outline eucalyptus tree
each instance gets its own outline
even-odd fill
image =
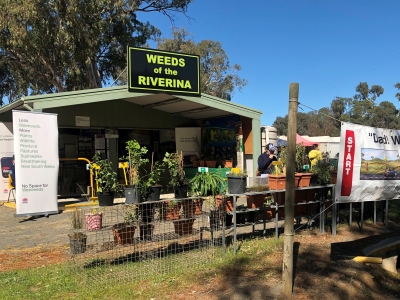
[[[53,0],[49,1],[29,0],[0,0],[0,96],[6,96],[11,101],[23,95],[69,91],[102,87],[102,85],[115,79],[126,66],[126,51],[128,45],[139,46],[145,45],[148,39],[159,37],[160,31],[148,22],[140,21],[149,12],[160,12],[173,20],[178,12],[186,15],[187,7],[194,0]]]
[[[198,43],[196,43],[190,35],[184,28],[172,30],[172,38],[159,38],[157,44],[157,48],[161,50],[186,53],[199,55],[200,59],[201,92],[221,98],[230,101],[236,87],[239,91],[247,84],[246,80],[239,77],[238,73],[241,69],[241,65],[235,64],[231,65],[229,59],[220,42],[209,40],[203,40]]]

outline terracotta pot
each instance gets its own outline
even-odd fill
[[[195,215],[199,215],[202,214],[202,208],[204,199],[200,198],[194,201],[195,207]]]
[[[193,226],[195,219],[193,218],[191,218],[189,219],[174,220],[173,222],[175,231],[180,236],[188,234],[192,234],[193,230]]]
[[[199,165],[197,166],[201,167],[205,167],[205,161],[203,160],[198,161]]]
[[[311,178],[313,174],[314,173],[295,173],[301,176],[298,187],[308,187],[310,186]]]
[[[223,199],[221,195],[217,195],[216,197],[216,201],[219,209],[220,211],[224,211],[229,212],[234,211],[233,197],[232,196],[228,197],[225,197],[225,206]]]
[[[197,161],[193,161],[192,164],[192,166],[196,168],[197,167],[199,166],[199,162]]]
[[[255,195],[250,195],[246,196],[247,200],[247,207],[250,208],[260,208],[263,206],[265,199],[266,196],[265,195],[257,194]]]
[[[180,219],[179,218],[179,216],[181,207],[181,203],[179,202],[173,205],[170,200],[166,202],[163,202],[162,207],[162,219],[167,221]]]
[[[114,238],[114,241],[119,245],[132,244],[134,241],[134,235],[136,227],[132,225],[130,225],[123,223],[119,223],[114,225],[113,225],[112,229]]]
[[[281,189],[285,189],[286,187],[286,175],[275,175],[272,174],[268,175],[268,184],[270,189],[280,190]],[[301,178],[301,176],[296,173],[295,176],[295,181],[294,186],[297,187]]]
[[[215,168],[216,166],[217,161],[215,160],[206,160],[205,163],[208,168]]]
[[[233,166],[233,161],[231,160],[225,160],[224,167],[227,168],[232,168]]]

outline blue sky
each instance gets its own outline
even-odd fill
[[[314,109],[327,108],[335,97],[353,97],[356,85],[361,82],[367,82],[370,86],[375,84],[383,86],[385,92],[376,102],[389,101],[399,108],[400,104],[395,95],[397,91],[393,85],[400,81],[400,42],[398,38],[400,1],[396,0],[371,1],[339,0],[332,1],[290,0],[273,1],[269,0],[240,1],[234,0],[195,0],[189,7],[187,15],[193,20],[188,20],[184,15],[177,15],[175,26],[184,28],[192,34],[196,42],[206,39],[220,41],[232,64],[240,64],[243,70],[238,74],[249,82],[242,91],[235,91],[232,101],[262,111],[261,125],[271,125],[278,116],[284,117],[288,112],[288,92],[291,81],[299,83],[299,102]],[[171,37],[171,23],[164,15],[155,13],[140,14],[139,19],[143,21],[147,20],[161,30],[163,37]],[[304,107],[304,112],[311,111]]]

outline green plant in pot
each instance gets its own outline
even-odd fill
[[[313,167],[312,171],[313,175],[313,177],[312,181],[313,185],[325,185],[330,183],[331,179],[331,171],[330,173],[331,167],[329,161],[325,160],[319,160]]]
[[[244,169],[243,171],[238,168],[234,168],[227,176],[228,182],[228,193],[231,194],[242,194],[245,192],[246,188],[246,184],[247,178],[248,176],[246,171]]]
[[[187,198],[187,183],[184,170],[183,163],[183,157],[182,153],[169,153],[167,152],[164,157],[163,161],[170,175],[170,180],[169,185],[173,187],[175,195],[175,198]]]
[[[128,183],[125,187],[125,191],[126,203],[131,204],[135,203],[139,203],[141,199],[142,181],[142,177],[140,173],[140,168],[144,165],[150,161],[145,157],[148,151],[146,147],[142,146],[135,140],[130,140],[126,142],[126,146],[127,156],[119,159],[127,162],[126,174],[128,179]]]
[[[185,235],[194,233],[193,232],[193,226],[195,219],[192,215],[187,215],[187,212],[183,207],[180,212],[179,219],[177,220],[173,220],[173,223],[175,231],[179,236]]]
[[[115,242],[119,245],[132,244],[134,241],[134,235],[136,227],[135,225],[138,221],[139,216],[138,210],[138,206],[134,204],[127,204],[123,207],[124,219],[124,223],[113,224],[112,229]]]
[[[156,161],[158,162],[152,163],[152,164],[150,172],[142,178],[142,189],[143,199],[149,201],[156,201],[160,200],[160,195],[162,188],[160,184],[161,174],[164,170],[164,162],[160,162]]]
[[[70,247],[71,255],[73,256],[77,254],[83,253],[86,251],[86,247],[87,235],[82,231],[85,222],[84,217],[82,211],[76,208],[76,209],[72,211],[69,215],[72,231],[70,234],[68,234],[70,242]]]
[[[224,178],[217,173],[205,172],[198,172],[189,182],[190,189],[193,195],[198,196],[214,196],[220,194],[222,189],[225,184]]]
[[[120,185],[117,180],[117,174],[112,167],[112,163],[107,160],[101,158],[99,151],[93,158],[88,168],[94,171],[95,178],[97,185],[97,189],[99,201],[99,206],[109,206],[113,205],[114,196],[115,192],[119,192],[121,190]]]

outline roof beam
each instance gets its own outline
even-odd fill
[[[217,109],[210,107],[206,107],[204,108],[200,108],[184,111],[173,113],[172,112],[171,116],[183,115],[187,115],[195,113],[210,111],[215,110]]]
[[[178,98],[175,97],[175,98],[159,102],[151,104],[141,106],[143,107],[141,108],[152,108],[167,105],[183,101],[185,100]]]

